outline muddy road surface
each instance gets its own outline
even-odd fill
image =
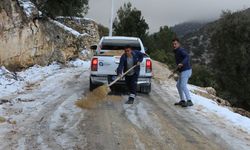
[[[127,105],[123,103],[127,100],[127,95],[122,94],[108,97],[101,103],[92,109],[81,109],[75,106],[75,101],[86,95],[88,91],[89,75],[89,71],[76,67],[71,67],[61,68],[50,74],[44,77],[44,79],[32,84],[30,83],[18,92],[1,98],[12,102],[1,105],[1,109],[5,109],[3,116],[9,116],[10,120],[0,124],[0,149],[6,150],[11,149],[24,149],[30,150],[34,149],[49,150],[132,150],[198,150],[249,149],[250,145],[249,134],[235,127],[224,123],[223,118],[217,117],[213,114],[209,115],[199,113],[201,107],[196,105],[192,107],[186,108],[177,107],[173,105],[178,99],[175,83],[173,79],[167,80],[167,77],[170,73],[166,67],[156,62],[154,64],[154,71],[155,75],[152,84],[152,92],[148,95],[139,93],[133,105]]]

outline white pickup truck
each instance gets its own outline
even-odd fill
[[[145,49],[140,39],[135,37],[111,36],[113,37],[103,37],[100,41],[98,45],[91,46],[91,49],[95,49],[95,53],[91,60],[91,67],[89,83],[89,89],[92,90],[97,87],[103,84],[112,82],[117,76],[116,70],[118,66],[124,47],[128,45],[132,47],[132,50],[137,50],[145,54],[142,62],[140,65],[140,72],[139,77],[137,83],[137,91],[139,91],[143,93],[150,93],[151,89],[152,67],[152,62],[149,56],[145,53]],[[126,80],[122,79],[117,82],[113,85],[115,86],[120,85],[125,85],[125,81]]]

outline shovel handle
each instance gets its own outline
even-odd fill
[[[176,72],[177,72],[179,68],[178,67],[172,72],[174,73],[171,73],[168,77],[168,79],[172,78]]]
[[[129,72],[137,66],[139,66],[137,64],[135,65],[129,69],[124,73],[113,81],[109,84],[108,85],[109,88],[111,86],[123,77]]]

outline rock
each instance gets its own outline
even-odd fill
[[[9,100],[5,99],[0,99],[0,105],[2,105],[2,104],[10,102]]]
[[[205,89],[208,93],[213,95],[216,96],[216,90],[212,87],[206,87]]]
[[[66,19],[71,23],[67,23],[67,25],[73,25],[72,29],[76,29],[82,34],[87,33],[88,36],[77,36],[71,33],[49,19],[47,18],[39,18],[37,11],[33,6],[29,8],[31,10],[30,15],[27,15],[27,9],[23,10],[24,6],[22,3],[29,3],[31,0],[19,0],[19,2],[11,0],[0,0],[0,5],[0,66],[4,66],[11,71],[16,70],[20,68],[26,68],[35,64],[41,65],[42,66],[47,65],[54,61],[64,63],[68,60],[78,57],[81,50],[86,48],[88,49],[90,45],[96,44],[99,39],[98,29],[96,24],[94,21],[81,19],[80,23],[72,23],[76,21],[70,21],[70,19]]]
[[[250,112],[245,110],[241,108],[233,108],[233,111],[249,118],[250,118]]]
[[[212,100],[214,101],[219,105],[231,107],[231,104],[227,101],[216,96],[212,94],[209,94],[209,93],[198,90],[193,90],[192,92],[195,94],[199,95]]]
[[[212,100],[216,100],[217,103],[223,106],[227,106],[231,107],[231,104],[226,100],[222,99],[218,97],[214,97],[216,98]]]

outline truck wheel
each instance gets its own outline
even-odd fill
[[[92,91],[96,88],[97,88],[97,85],[92,83],[91,79],[89,79],[89,90]]]
[[[149,94],[151,91],[151,84],[147,85],[142,85],[140,89],[142,93]]]

